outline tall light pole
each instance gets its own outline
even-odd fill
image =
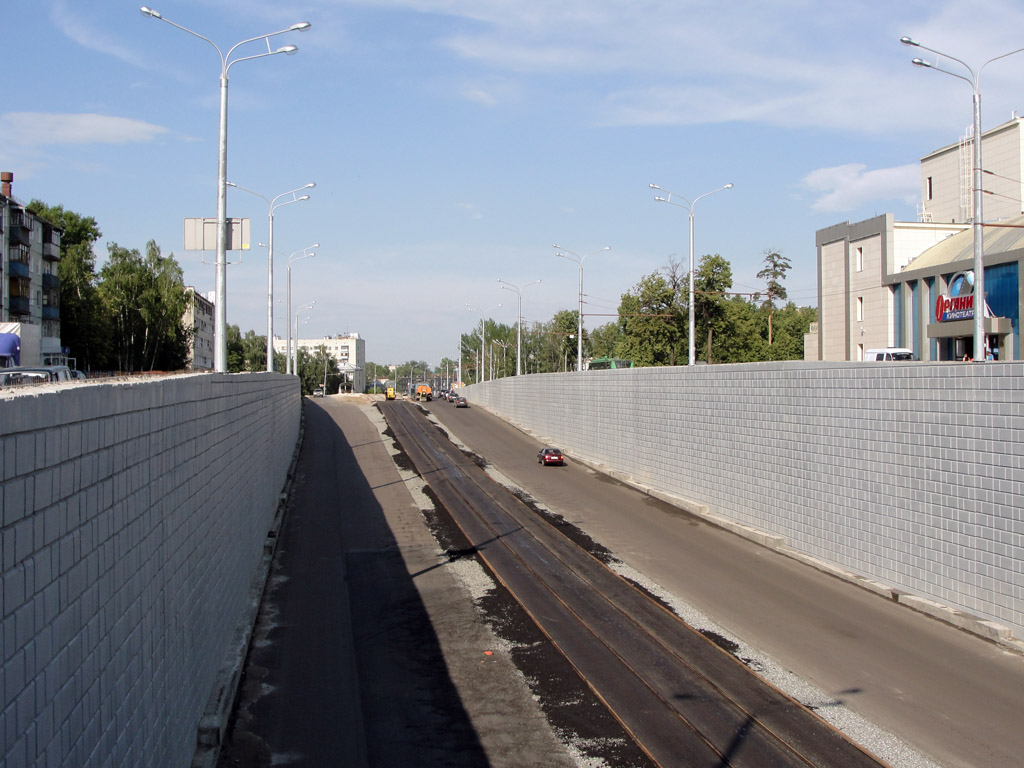
[[[517,316],[517,367],[516,376],[521,375],[521,337],[522,315],[521,307],[522,301],[522,290],[530,286],[541,283],[540,279],[531,282],[521,286],[517,286],[499,278],[498,281],[501,288],[515,292],[517,296],[518,305]]]
[[[486,355],[485,348],[486,344],[485,325],[485,313],[497,308],[503,307],[500,303],[486,309],[479,310],[481,315],[481,336],[480,361],[477,372],[477,384],[486,379],[486,375],[481,379],[481,371],[486,374]],[[472,312],[479,311],[467,303],[466,306],[468,311]]]
[[[311,302],[307,302],[296,309],[294,319],[295,341],[296,341],[294,355],[292,362],[292,370],[293,374],[298,375],[297,366],[298,328],[298,318],[302,311],[313,308],[316,303],[316,300],[312,300]]]
[[[666,193],[667,197],[655,196],[655,200],[687,209],[689,216],[689,275],[688,286],[689,300],[688,323],[688,364],[692,366],[695,362],[695,311],[694,296],[695,292],[694,283],[694,216],[693,209],[698,200],[721,191],[733,188],[733,184],[729,183],[724,186],[698,196],[691,202],[687,199],[666,190],[655,184],[648,184],[651,189],[662,191]],[[675,202],[674,197],[684,202],[682,203]]]
[[[291,374],[297,373],[297,371],[293,370],[291,353],[292,343],[291,326],[290,322],[291,316],[291,267],[293,262],[309,257],[315,257],[316,253],[310,249],[321,247],[315,242],[311,247],[291,253],[287,261],[286,288],[286,324],[287,328],[286,355],[286,373]]]
[[[268,297],[267,342],[267,372],[273,371],[273,255],[274,233],[274,211],[285,205],[310,199],[308,194],[300,196],[296,194],[302,190],[316,187],[315,183],[309,183],[299,188],[283,193],[271,199],[261,194],[228,181],[227,186],[247,192],[263,199],[268,205]],[[289,196],[292,198],[279,203],[281,199]]]
[[[508,347],[511,346],[511,342],[496,340],[492,340],[492,346],[495,344],[499,346],[503,349],[501,366],[501,370],[504,371],[505,367],[505,357]],[[492,367],[492,381],[494,377],[493,374],[493,364]]]
[[[163,21],[210,44],[217,52],[221,59],[217,217],[216,298],[214,332],[215,336],[214,369],[218,372],[227,372],[226,317],[226,286],[227,260],[226,256],[228,237],[226,206],[228,72],[233,63],[284,53],[290,55],[299,51],[295,45],[284,46],[274,50],[270,47],[270,38],[287,32],[304,31],[310,28],[310,22],[299,22],[285,29],[243,40],[231,47],[226,54],[208,38],[165,18],[156,10],[144,6],[139,9],[143,15]],[[231,59],[232,53],[241,46],[261,40],[266,42],[267,52]]]
[[[974,275],[973,303],[974,309],[973,360],[987,361],[987,343],[984,321],[986,302],[984,275],[983,231],[982,146],[980,78],[983,69],[990,63],[1024,51],[1020,48],[993,58],[983,63],[976,72],[962,60],[923,45],[904,35],[899,41],[905,45],[920,48],[958,63],[966,70],[970,77],[943,68],[936,63],[930,63],[916,57],[911,62],[916,66],[933,69],[964,81],[971,86],[973,93],[973,208],[972,219],[974,263],[973,267]]]
[[[583,268],[584,262],[587,257],[603,251],[610,250],[610,245],[596,251],[580,256],[556,244],[552,247],[559,251],[556,256],[564,258],[577,263],[579,268],[579,299],[578,320],[577,343],[577,371],[582,371],[582,328],[583,306]]]

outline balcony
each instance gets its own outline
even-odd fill
[[[55,306],[44,305],[41,309],[42,311],[42,318],[45,320],[58,320],[60,317],[59,307]]]
[[[42,286],[44,291],[51,290],[59,290],[60,284],[60,277],[56,274],[42,273]]]
[[[60,249],[61,233],[49,225],[45,225],[42,234],[42,255],[45,260],[50,261],[59,261],[61,257]]]
[[[18,245],[31,246],[30,233],[32,229],[32,219],[30,214],[23,210],[19,209],[11,209],[9,216],[8,241],[10,245],[14,246]]]
[[[8,311],[10,315],[31,315],[30,304],[30,298],[23,296],[9,296]]]
[[[12,257],[8,263],[8,276],[12,278],[19,278],[30,279],[30,270],[28,264],[15,259]]]

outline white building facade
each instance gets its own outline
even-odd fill
[[[1024,219],[1022,215],[1024,139],[1021,118],[1016,118],[983,134],[986,303],[978,302],[985,312],[986,350],[973,350],[973,235],[970,221],[973,208],[973,148],[969,138],[931,153],[921,160],[922,198],[917,222],[896,222],[890,213],[855,223],[845,222],[816,232],[818,268],[819,324],[805,341],[805,358],[829,361],[862,361],[866,349],[897,347],[910,348],[918,360],[990,359],[1019,360],[1024,356],[1020,340],[1019,320],[1024,311]]]
[[[321,349],[336,362],[343,378],[339,385],[339,391],[364,392],[366,387],[365,356],[365,339],[361,338],[357,332],[348,334],[331,336],[314,339],[293,339],[292,343],[298,349],[303,349],[310,355],[318,354]],[[273,345],[275,352],[285,354],[287,341],[275,337]],[[334,391],[329,382],[328,391]]]

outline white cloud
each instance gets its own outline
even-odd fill
[[[911,34],[972,61],[984,60],[994,50],[1013,50],[1012,35],[1024,22],[1024,10],[1016,0],[992,0],[980,18],[967,0],[915,0],[879,15],[877,4],[826,0],[738,0],[728,3],[694,0],[560,0],[342,0],[343,4],[445,17],[448,21],[435,43],[465,62],[521,78],[590,79],[587,84],[572,83],[578,92],[600,94],[592,112],[613,125],[680,125],[745,122],[783,127],[821,128],[865,135],[933,129],[938,120],[953,119],[945,88],[956,88],[910,66],[911,52],[897,42],[902,34]],[[988,73],[993,114],[1009,113],[1016,95],[1015,67],[1003,63]],[[487,88],[464,91],[463,96],[489,107],[504,102]]]
[[[867,166],[856,163],[814,170],[800,181],[804,187],[819,196],[812,206],[814,210],[825,212],[844,212],[854,210],[863,205],[897,199],[912,205],[920,196],[920,167],[916,164],[912,164],[870,171],[866,170]]]
[[[0,132],[8,143],[22,147],[68,144],[93,144],[97,143],[114,144],[150,141],[169,130],[160,126],[133,119],[95,114],[61,114],[13,112],[0,115]]]
[[[475,204],[469,203],[456,203],[456,207],[466,212],[472,220],[481,220],[485,217]]]
[[[99,26],[90,22],[88,15],[78,15],[64,0],[56,0],[51,7],[50,14],[51,21],[65,36],[85,48],[112,56],[134,66],[144,68],[148,67],[143,58],[124,47]]]

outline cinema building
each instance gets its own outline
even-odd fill
[[[808,335],[807,358],[830,361],[863,360],[865,348],[909,347],[917,359],[933,361],[975,359],[1024,360],[1019,321],[1024,310],[1024,183],[1024,148],[1021,118],[1016,118],[983,134],[985,177],[984,272],[985,302],[974,295],[974,238],[971,222],[973,189],[971,140],[967,139],[932,153],[921,160],[922,198],[917,222],[896,222],[890,213],[855,223],[838,224],[816,232],[818,267],[819,319],[817,334]],[[986,350],[973,349],[974,311],[984,311]]]

